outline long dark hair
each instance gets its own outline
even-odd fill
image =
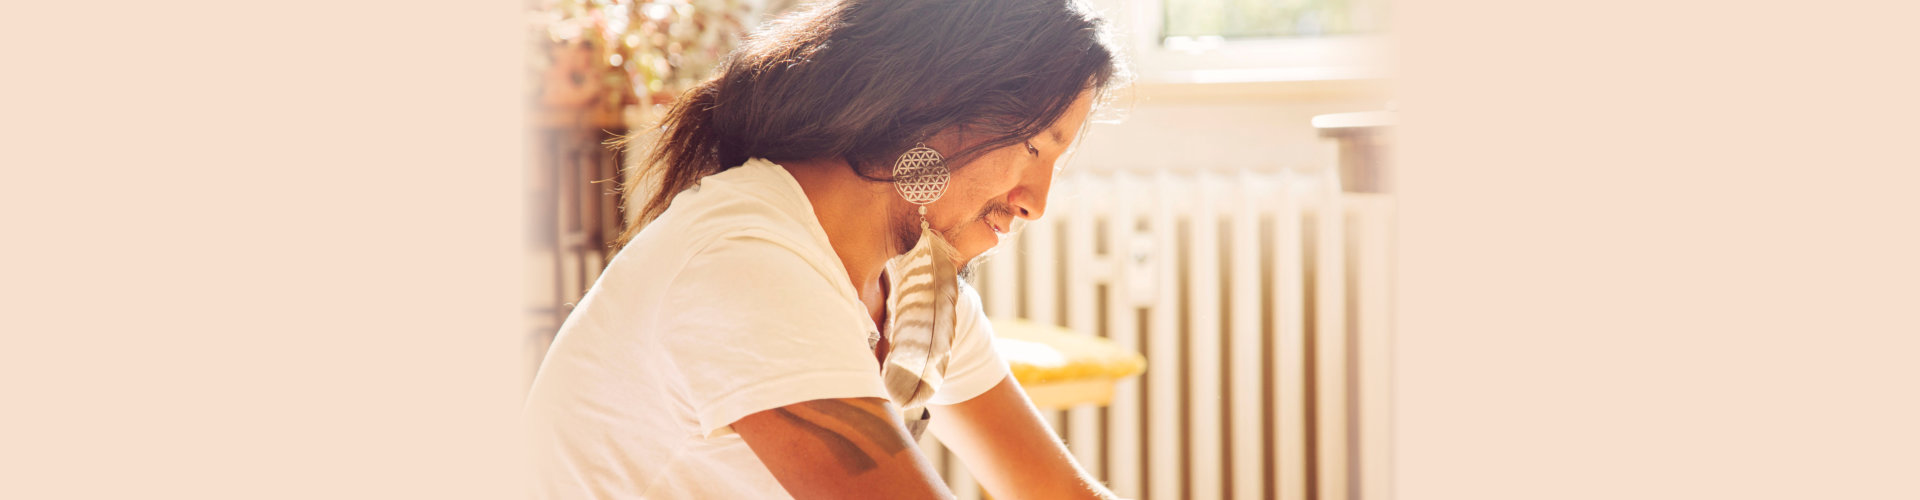
[[[622,246],[665,209],[674,196],[706,177],[760,156],[773,161],[840,158],[869,180],[885,180],[894,157],[938,132],[960,126],[968,136],[988,138],[959,152],[945,152],[951,168],[959,168],[982,153],[1028,140],[1061,117],[1083,90],[1101,94],[1124,79],[1123,65],[1107,36],[1101,18],[1075,0],[827,0],[776,21],[751,37],[723,61],[715,76],[684,93],[655,130],[639,131],[617,143],[631,153],[643,136],[650,137],[643,155],[629,165],[628,179],[650,178],[657,186],[638,213],[627,214],[627,228],[615,243]],[[621,189],[627,197],[646,195],[647,182],[626,182]]]

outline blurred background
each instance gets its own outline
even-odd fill
[[[1920,374],[1920,301],[1919,164],[1920,74],[1911,70],[1919,6],[1894,1],[1786,9],[1735,1],[1576,4],[1514,0],[1394,3],[1394,74],[1306,77],[1310,52],[1211,59],[1245,67],[1175,67],[1158,78],[1146,50],[1133,49],[1142,76],[1124,123],[1100,125],[1067,170],[1142,192],[1127,213],[1168,213],[1174,224],[1098,210],[1125,192],[1062,187],[1058,200],[1084,200],[1094,219],[1053,212],[1065,229],[1021,235],[1021,244],[1076,251],[1073,220],[1096,220],[1092,268],[1064,259],[1032,286],[1035,247],[1001,256],[1017,278],[982,276],[999,317],[1027,315],[1151,358],[1145,372],[1118,381],[1112,399],[1054,417],[1104,478],[1145,498],[1238,496],[1262,467],[1261,496],[1316,494],[1495,500],[1920,498],[1920,406],[1911,395]],[[533,353],[601,254],[583,216],[618,203],[584,166],[626,105],[534,115],[556,42],[552,21],[587,18],[596,6],[462,1],[278,3],[222,1],[86,3],[16,2],[0,20],[11,67],[1,106],[0,201],[7,236],[0,362],[8,422],[0,428],[1,498],[525,498],[522,407]],[[1315,116],[1391,109],[1375,88],[1390,85],[1396,107],[1384,194],[1356,192],[1341,178],[1341,213],[1390,195],[1392,241],[1369,247],[1349,222],[1334,253],[1316,244],[1261,246],[1297,250],[1314,286],[1271,286],[1293,258],[1261,264],[1262,339],[1287,350],[1261,352],[1272,386],[1241,384],[1238,337],[1219,334],[1226,370],[1191,370],[1214,351],[1193,318],[1230,324],[1243,270],[1232,255],[1178,250],[1203,235],[1279,234],[1291,218],[1263,215],[1255,231],[1178,222],[1201,208],[1164,205],[1134,181],[1212,169],[1271,182],[1320,177],[1334,164]],[[1346,269],[1380,247],[1391,250],[1392,436],[1372,431],[1378,349],[1367,348],[1366,278],[1317,270],[1337,254]],[[1161,26],[1131,18],[1130,42],[1198,63],[1241,42],[1285,45],[1365,36],[1222,38],[1169,48]],[[1296,195],[1302,238],[1318,238],[1322,227],[1323,199]],[[1250,386],[1267,406],[1254,441],[1235,403]],[[1230,311],[1192,316],[1193,303],[1210,289]],[[558,101],[609,105],[612,85]],[[1153,264],[1138,270],[1114,263],[1137,246]],[[1150,4],[1104,4],[1112,15],[1161,12]],[[591,86],[597,72],[555,72],[568,85]],[[1358,373],[1351,378],[1323,376],[1334,358]],[[1391,442],[1392,470],[1376,466],[1381,441]],[[1357,356],[1322,356],[1321,346],[1349,346]],[[1076,302],[1093,283],[1093,320]],[[586,134],[558,144],[531,132]],[[1319,314],[1337,296],[1349,314]],[[1201,385],[1218,375],[1222,404]],[[1326,439],[1336,421],[1356,437]],[[1343,294],[1318,294],[1337,275]],[[1193,273],[1211,262],[1233,273]],[[1159,250],[1167,226],[1177,249]]]
[[[1102,339],[1105,346],[1146,359],[1145,373],[1115,374],[1089,381],[1021,378],[1082,464],[1121,495],[1133,498],[1389,499],[1389,371],[1393,199],[1391,47],[1385,2],[1357,0],[1097,0],[1127,52],[1137,79],[1102,112],[1053,188],[1047,217],[1027,226],[984,263],[975,281],[1003,338],[1025,338],[1034,329]],[[708,76],[715,63],[758,24],[804,3],[773,0],[565,1],[533,3],[528,13],[530,127],[528,187],[528,374],[556,330],[611,256],[608,245],[624,224],[617,187],[626,160],[606,142],[653,124],[680,92]],[[922,444],[963,500],[982,497],[963,466],[930,438]]]

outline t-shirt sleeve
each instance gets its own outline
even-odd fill
[[[748,414],[817,399],[885,397],[878,364],[867,345],[867,333],[872,324],[828,276],[791,247],[774,239],[751,236],[722,237],[694,255],[672,282],[656,325],[676,371],[686,378],[687,395],[703,436],[714,436]]]
[[[931,405],[951,405],[969,400],[994,387],[1010,373],[1007,364],[994,348],[992,326],[985,314],[979,295],[973,287],[962,281],[956,311],[956,335],[942,386],[927,403]]]

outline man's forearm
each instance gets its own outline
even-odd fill
[[[999,385],[968,401],[937,409],[932,420],[932,430],[943,443],[966,463],[984,488],[997,499],[1116,498],[1112,492],[1082,468],[1033,406],[1013,378],[1009,375]]]

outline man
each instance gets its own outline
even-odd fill
[[[992,349],[992,335],[975,293],[953,274],[996,245],[1016,221],[1041,217],[1053,176],[1093,109],[1123,72],[1096,16],[1068,0],[831,0],[765,29],[727,59],[717,76],[681,97],[641,162],[657,188],[603,275],[566,321],[546,356],[526,405],[541,498],[943,498],[952,496],[913,439],[927,425],[996,498],[1105,498],[1113,495],[1076,465]]]

